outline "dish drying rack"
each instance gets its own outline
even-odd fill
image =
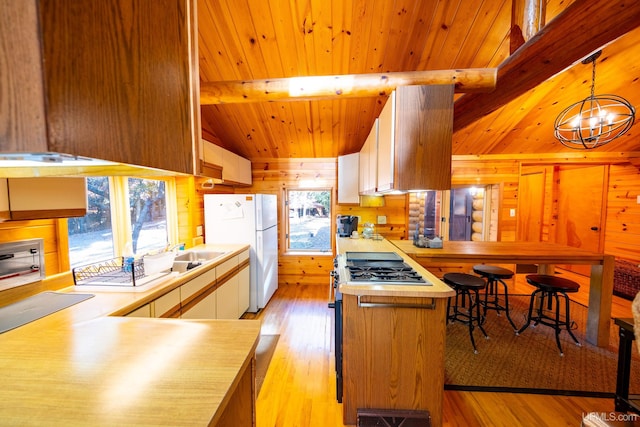
[[[72,272],[75,285],[89,285],[97,282],[118,285],[125,285],[136,286],[136,280],[141,279],[145,276],[143,260],[138,258],[132,262],[125,262],[123,257],[116,258],[73,268]]]

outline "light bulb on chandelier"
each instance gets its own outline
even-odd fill
[[[595,95],[595,73],[596,59],[601,55],[602,51],[598,51],[582,61],[583,64],[593,63],[591,92],[590,96],[569,106],[558,115],[554,124],[556,138],[565,146],[577,149],[591,149],[601,146],[626,133],[633,125],[635,118],[635,109],[627,100],[620,96],[608,94],[600,95]]]

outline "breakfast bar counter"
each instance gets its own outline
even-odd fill
[[[553,274],[555,264],[591,264],[588,316],[586,331],[586,340],[593,344],[604,347],[609,346],[609,339],[613,282],[614,256],[589,251],[579,248],[544,242],[490,242],[444,241],[443,248],[418,248],[410,240],[391,240],[392,244],[419,263],[427,265],[432,262],[526,264],[538,264],[538,274]]]

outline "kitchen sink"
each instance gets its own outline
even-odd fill
[[[172,268],[172,271],[181,273],[203,265],[226,254],[228,252],[221,252],[205,250],[189,250],[179,254],[175,257]]]

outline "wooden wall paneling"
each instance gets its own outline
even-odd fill
[[[70,271],[71,267],[70,265],[69,248],[68,223],[66,218],[54,220],[55,224],[57,241],[55,252],[57,256],[58,260],[57,268],[58,272]]]
[[[361,232],[365,222],[370,222],[374,224],[376,232],[389,239],[406,239],[408,234],[407,216],[408,202],[408,195],[384,195],[385,206],[379,207],[362,207],[350,205],[337,205],[335,215],[353,215],[361,217],[358,224],[359,231]],[[385,215],[387,224],[378,224],[378,216]]]
[[[44,246],[45,280],[20,286],[0,292],[0,306],[6,305],[36,294],[45,290],[56,290],[73,285],[73,280],[69,274],[68,237],[61,234],[66,232],[66,219],[48,219],[46,220],[14,221],[0,222],[0,243],[10,242],[35,238],[42,238]]]
[[[330,273],[333,269],[333,256],[297,255],[292,255],[282,256],[279,257],[279,271],[278,278],[280,284],[311,285],[326,285],[328,290],[330,277]]]
[[[523,166],[520,174],[519,184],[518,207],[516,213],[516,238],[520,241],[525,241],[538,242],[543,241],[542,236],[542,229],[544,221],[544,210],[545,204],[550,204],[547,196],[545,192],[547,175],[544,167],[536,166]]]
[[[506,182],[502,184],[502,191],[501,218],[500,231],[498,241],[516,241],[516,217],[510,217],[510,209],[517,209],[518,186],[517,182]]]
[[[455,19],[468,23],[468,32],[450,32],[442,45],[442,53],[446,52],[451,54],[443,54],[441,60],[446,61],[443,65],[445,69],[460,67],[460,64],[468,64],[460,58],[460,52],[466,52],[469,56],[465,59],[468,61],[477,50],[479,44],[483,43],[484,39],[480,37],[469,37],[469,33],[478,31],[478,34],[485,34],[489,32],[494,24],[495,15],[501,10],[507,8],[496,8],[495,5],[488,1],[481,1],[479,5],[477,1],[474,7],[470,8],[466,7],[458,7],[456,11]]]
[[[518,182],[520,161],[511,156],[460,156],[454,155],[452,158],[452,186],[498,184],[504,182]]]
[[[194,242],[194,238],[198,237],[196,231],[196,226],[204,223],[204,215],[202,202],[202,198],[197,196],[196,191],[196,177],[175,177],[176,193],[176,198],[178,225],[178,239],[180,243],[185,243],[187,248],[194,246],[198,241]],[[205,181],[205,178],[200,181]]]

